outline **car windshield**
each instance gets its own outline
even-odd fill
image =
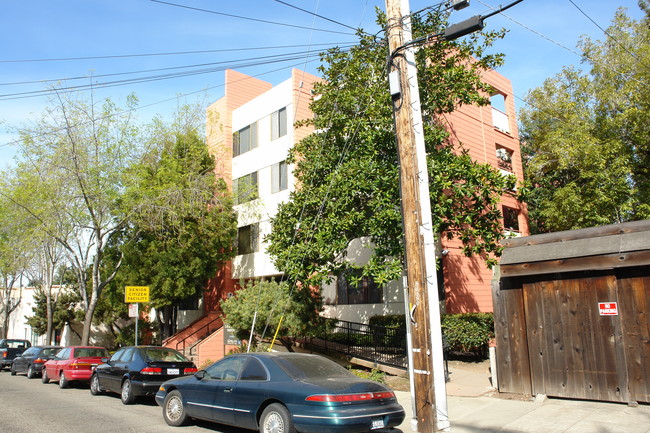
[[[148,348],[143,351],[145,360],[151,362],[188,362],[190,361],[178,352],[172,349],[160,348]]]
[[[327,359],[317,356],[307,356],[303,357],[284,357],[274,359],[274,362],[280,366],[287,374],[298,380],[311,379],[350,378],[356,376],[341,366]]]
[[[79,358],[86,357],[109,357],[108,349],[98,348],[76,348],[74,356]]]

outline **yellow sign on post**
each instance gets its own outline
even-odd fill
[[[149,293],[149,286],[125,286],[125,303],[145,303],[150,301]]]

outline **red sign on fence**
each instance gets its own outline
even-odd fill
[[[600,303],[598,304],[599,308],[599,312],[601,316],[613,316],[618,315],[618,311],[617,304],[616,302],[607,302],[605,303]]]

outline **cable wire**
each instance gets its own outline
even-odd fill
[[[313,28],[297,25],[266,20],[231,14],[199,8],[158,0],[150,0],[150,1],[171,6],[193,10],[203,12],[234,18],[256,22],[275,25],[308,30],[322,32],[338,34],[351,35],[349,32],[342,32],[330,30]]]

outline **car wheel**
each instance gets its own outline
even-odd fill
[[[297,433],[292,423],[290,413],[284,405],[278,403],[274,403],[265,408],[262,415],[259,429],[260,433]]]
[[[95,396],[96,395],[102,394],[103,392],[100,386],[98,376],[97,374],[93,374],[91,378],[90,385],[90,391],[91,395]]]
[[[180,426],[187,425],[191,418],[188,416],[182,401],[182,396],[180,392],[176,390],[174,390],[167,395],[163,403],[163,417],[167,424],[171,426]]]
[[[14,364],[12,364],[10,371],[12,376],[15,376],[16,374],[16,372]]]
[[[68,387],[69,385],[69,381],[65,378],[64,373],[62,370],[59,375],[59,379],[58,384],[59,382],[59,388],[63,389]]]
[[[29,365],[27,372],[27,378],[32,379],[35,377],[36,373],[35,373],[32,365]]]
[[[42,372],[42,383],[46,384],[49,383],[49,378],[47,374],[47,370],[44,368]]]
[[[121,397],[122,403],[126,405],[134,403],[135,399],[135,395],[133,393],[131,381],[127,378],[122,384],[121,393]]]

